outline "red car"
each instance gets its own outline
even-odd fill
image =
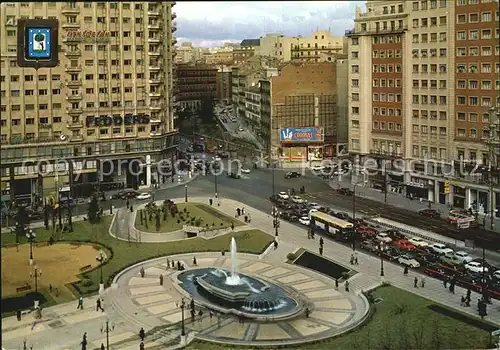
[[[407,239],[402,239],[393,242],[394,245],[403,250],[415,250],[416,248],[417,247],[410,243],[409,242]]]
[[[439,211],[432,209],[426,208],[428,209],[423,209],[418,211],[418,214],[422,216],[433,218],[440,218],[440,214]]]

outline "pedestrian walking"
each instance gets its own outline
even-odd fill
[[[323,255],[323,246],[320,246],[319,249],[319,254],[322,255]]]
[[[306,318],[309,318],[310,312],[309,308],[306,308],[305,312]]]
[[[278,248],[278,244],[277,240],[274,240],[274,249],[276,250]]]
[[[418,288],[418,278],[416,277],[414,277],[414,288]]]
[[[234,232],[235,225],[234,227],[234,222],[232,222],[231,224],[231,228]]]
[[[139,332],[139,336],[142,342],[143,340],[144,342],[145,336],[145,332],[143,328],[141,327],[140,331]]]
[[[359,265],[357,254],[354,258],[354,265]]]
[[[424,276],[422,276],[421,279],[420,284],[423,289],[425,287],[425,283],[426,281]]]
[[[446,275],[443,280],[444,289],[445,288],[447,288],[447,283],[448,281]]]
[[[209,314],[209,318],[212,319],[213,317],[213,313],[210,309]]]
[[[245,215],[245,209],[244,206],[241,210],[242,215]]]
[[[324,245],[324,241],[322,236],[319,241],[320,246],[323,247]]]
[[[336,278],[335,281],[335,289],[338,290],[339,285],[338,278]]]
[[[100,298],[99,297],[96,301],[96,311],[102,310],[100,311],[104,312],[104,310],[102,306],[102,302]]]
[[[351,254],[350,260],[350,264],[353,265],[354,265],[354,254]]]
[[[130,205],[130,212],[133,212],[133,207],[134,206]]]
[[[83,311],[83,297],[80,295],[78,302],[77,310],[78,309],[82,309]]]
[[[103,343],[101,343],[101,345],[100,350],[105,350],[105,347]]]
[[[405,266],[403,272],[403,273],[406,277],[408,274],[408,266]]]
[[[166,268],[167,269],[171,268],[170,267],[170,261],[167,257]]]
[[[140,346],[140,350],[144,350],[145,348],[144,342],[141,341]]]
[[[126,208],[129,209],[130,203],[128,199],[126,202]]]
[[[209,205],[212,206],[213,204],[213,200],[211,197],[209,200]]]
[[[144,278],[145,274],[145,271],[143,267],[141,267],[140,272],[142,278]]]
[[[345,291],[348,292],[349,292],[349,281],[345,281]]]
[[[466,298],[467,297],[463,296],[461,298],[461,304],[459,305],[464,306],[465,306],[466,302]]]

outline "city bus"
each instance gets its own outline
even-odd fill
[[[353,224],[322,212],[316,211],[311,211],[309,214],[311,226],[322,230],[328,235],[340,240],[347,240],[352,237],[354,229]]]

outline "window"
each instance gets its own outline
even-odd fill
[[[457,104],[460,105],[466,105],[466,97],[464,96],[458,96],[457,99]]]
[[[357,129],[359,129],[359,120],[352,120],[352,124],[351,122],[352,128]]]
[[[423,134],[427,134],[428,132],[428,126],[424,125],[422,125],[421,128],[421,133]]]
[[[466,40],[466,32],[464,31],[458,31],[457,34],[457,40]]]
[[[477,138],[477,133],[476,129],[472,129],[474,128],[470,129],[470,138]]]
[[[479,38],[479,34],[478,30],[469,30],[469,40],[478,40]]]
[[[466,137],[466,134],[465,129],[461,128],[458,128],[457,131],[457,137]]]
[[[484,22],[491,22],[492,20],[492,13],[490,12],[483,12],[481,15],[481,21]]]
[[[460,14],[458,15],[457,16],[457,24],[465,24],[467,22],[467,18],[466,14]]]
[[[491,81],[487,80],[483,80],[481,83],[481,88],[484,90],[490,90],[492,86],[491,85]]]
[[[492,52],[491,47],[481,47],[481,55],[484,56],[491,56],[492,54]]]
[[[471,96],[470,98],[469,96],[469,106],[478,106],[479,101],[478,97]]]
[[[467,55],[466,48],[457,48],[457,56],[458,56],[462,57]]]

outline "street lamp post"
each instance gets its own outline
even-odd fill
[[[183,338],[186,334],[185,329],[185,321],[184,310],[186,305],[184,297],[183,299],[182,297],[180,306],[181,308],[181,335]]]
[[[380,276],[383,277],[385,276],[384,271],[384,262],[383,258],[384,244],[385,246],[384,242],[382,242],[379,244],[380,260],[381,265],[380,268]]]
[[[26,236],[29,242],[30,246],[30,251],[29,264],[32,265],[33,265],[34,260],[33,257],[33,243],[36,237],[36,233],[31,230],[29,230],[27,234],[26,232]]]
[[[30,272],[30,278],[32,278],[34,279],[35,287],[35,292],[39,291],[38,290],[38,278],[41,277],[42,271],[40,268],[39,270],[37,266],[35,263],[33,272]]]
[[[109,319],[106,319],[105,325],[101,327],[101,333],[106,333],[106,350],[110,350],[109,337],[109,333],[113,331],[114,331],[115,327],[114,325],[109,326]]]
[[[188,187],[186,183],[185,188],[185,201],[187,204],[188,200]]]

